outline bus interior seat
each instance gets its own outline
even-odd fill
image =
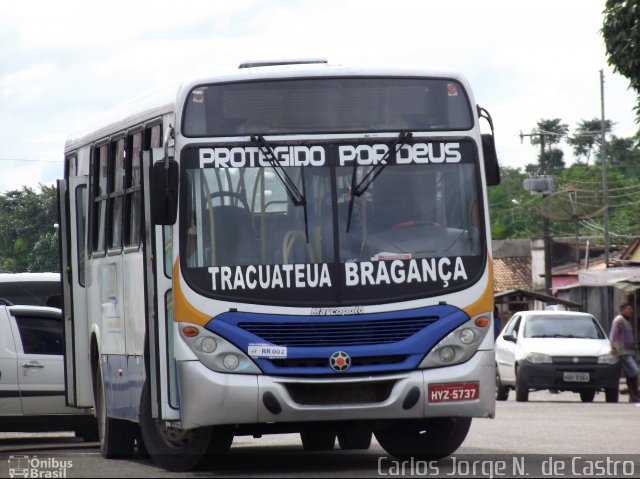
[[[215,232],[215,241],[217,264],[234,265],[247,265],[255,263],[256,259],[255,236],[253,228],[251,215],[248,209],[242,206],[230,205],[222,205],[213,207],[213,212]]]

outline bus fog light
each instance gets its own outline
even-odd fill
[[[239,365],[239,360],[237,356],[233,354],[229,354],[224,357],[223,364],[225,368],[232,371],[233,370],[237,369]]]
[[[460,339],[462,343],[468,345],[473,343],[476,339],[476,334],[474,330],[469,328],[466,328],[460,331]]]
[[[443,347],[439,352],[439,356],[442,362],[447,363],[452,362],[455,357],[455,350],[451,347],[446,346],[448,347]]]
[[[202,340],[202,341],[200,346],[202,351],[209,354],[214,352],[217,348],[217,343],[215,339],[211,337],[207,337]]]

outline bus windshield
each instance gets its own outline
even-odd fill
[[[462,86],[454,80],[441,79],[385,78],[310,78],[301,80],[282,80],[241,82],[204,85],[192,90],[186,101],[182,130],[186,137],[202,137],[299,133],[324,133],[373,132],[402,130],[435,131],[470,130],[474,124],[467,96]]]
[[[485,248],[481,221],[476,152],[471,141],[423,142],[413,140],[392,151],[393,143],[316,144],[275,145],[272,151],[282,170],[279,175],[258,146],[190,147],[184,150],[182,161],[186,188],[182,188],[181,251],[183,274],[193,288],[211,297],[276,304],[316,304],[365,303],[431,296],[463,288],[476,280],[483,269]],[[386,153],[386,165],[358,196],[352,196],[353,186],[361,183]],[[302,199],[296,197],[286,186],[283,175],[289,179]]]

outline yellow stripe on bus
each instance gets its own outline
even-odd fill
[[[212,318],[209,316],[201,312],[190,304],[184,295],[181,288],[180,283],[179,258],[176,259],[173,270],[174,307],[174,321],[181,322],[187,322],[204,327]]]

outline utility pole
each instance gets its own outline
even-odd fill
[[[604,246],[605,268],[609,268],[609,235],[608,212],[608,185],[606,151],[606,135],[605,120],[604,97],[604,74],[601,68],[600,73],[601,107],[601,152],[602,174],[602,182],[603,200],[606,206],[603,216],[604,238]],[[604,303],[604,312],[607,319],[611,318],[610,303],[610,287],[605,288]]]
[[[602,187],[604,202],[607,206],[604,212],[603,220],[604,234],[604,246],[605,268],[609,268],[609,248],[610,250],[609,239],[608,210],[608,176],[606,154],[606,134],[605,117],[604,94],[604,75],[603,70],[600,70],[601,109],[601,152],[602,174]]]
[[[543,215],[543,232],[544,250],[545,292],[550,295],[552,288],[551,257],[551,240],[549,224],[549,219]],[[541,130],[526,134],[520,133],[521,143],[524,137],[531,137],[535,136],[539,137],[541,150],[540,155],[541,169],[542,177],[547,179],[547,166],[545,154],[545,145],[547,136],[562,136],[553,132],[546,132]],[[545,187],[540,191],[531,191],[542,193],[543,201],[549,194],[551,188]],[[544,184],[551,185],[545,181]]]
[[[550,295],[552,289],[551,256],[551,243],[549,223],[549,219],[543,214],[543,235],[544,243],[545,265],[545,292]],[[547,175],[547,168],[545,154],[545,134],[540,134],[541,156],[542,175]],[[549,193],[545,192],[542,194],[543,202]]]

